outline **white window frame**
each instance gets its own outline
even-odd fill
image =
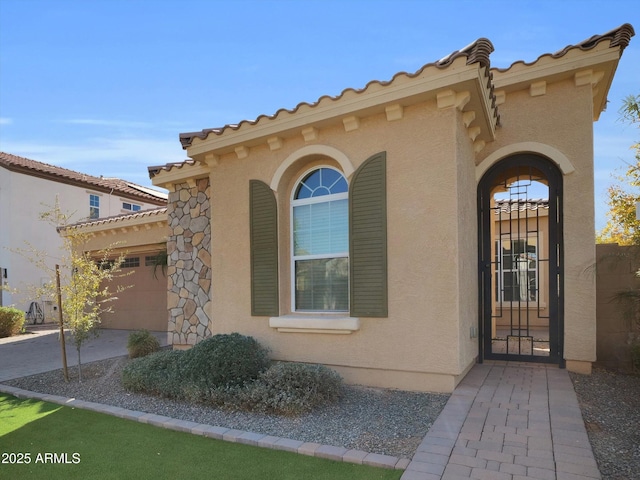
[[[89,193],[89,218],[93,220],[101,218],[100,217],[100,195],[93,193]],[[92,205],[92,202],[93,198],[91,197],[95,197],[97,200],[97,206]],[[97,216],[96,217],[92,216],[92,209],[93,209],[95,208],[97,212]]]
[[[498,297],[497,302],[504,307],[518,308],[519,305],[531,308],[538,306],[543,308],[546,306],[543,301],[543,282],[541,282],[539,261],[541,253],[541,247],[544,244],[541,231],[536,234],[522,235],[513,235],[510,233],[504,233],[501,235],[496,235],[494,246],[498,243],[498,251],[494,251],[494,256],[500,259],[495,272],[497,277],[496,286]],[[536,247],[535,270],[528,269],[529,273],[534,270],[535,274],[537,299],[533,300],[504,300],[503,283],[503,276],[505,272],[514,272],[518,271],[514,269],[503,269],[504,263],[501,248],[501,241],[505,241],[505,236],[507,241],[536,239]]]
[[[122,204],[122,210],[124,211],[131,212],[135,212],[133,213],[140,211],[143,207],[139,204],[134,203],[130,201],[124,201],[123,199]],[[130,208],[127,208],[126,205],[129,205]]]
[[[328,254],[316,255],[295,255],[294,235],[294,207],[347,199],[348,199],[348,182],[346,177],[343,172],[333,167],[326,165],[318,165],[305,171],[302,175],[299,176],[293,187],[290,198],[290,294],[291,312],[307,314],[318,314],[322,315],[331,314],[341,314],[348,313],[350,309],[342,310],[325,311],[299,310],[296,307],[296,261],[335,258],[349,258],[349,251]],[[347,192],[297,200],[295,198],[296,193],[300,184],[310,173],[324,168],[333,170],[340,174],[347,184]]]

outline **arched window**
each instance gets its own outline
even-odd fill
[[[348,185],[343,175],[333,168],[321,167],[304,174],[296,185],[292,196],[291,229],[292,255],[292,307],[294,311],[328,312],[349,311],[349,254]]]

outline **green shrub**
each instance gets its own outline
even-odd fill
[[[251,337],[234,333],[213,336],[195,345],[192,349],[185,351],[160,351],[130,361],[123,370],[122,381],[124,388],[128,390],[209,403],[216,406],[278,414],[294,415],[310,411],[316,407],[338,400],[342,390],[342,379],[336,372],[322,365],[295,363],[280,363],[269,366],[268,351]]]
[[[185,352],[178,350],[164,350],[142,357],[134,359],[125,366],[122,373],[122,383],[124,388],[132,391],[149,393],[174,398],[181,398],[186,396],[187,386],[183,384],[183,377],[181,373],[181,363]]]
[[[243,407],[247,409],[279,414],[294,415],[310,411],[316,407],[337,400],[340,396],[342,388],[342,380],[339,374],[323,365],[294,363],[277,363],[261,374],[257,380],[250,385],[247,385],[240,395],[239,402]]]
[[[230,334],[221,334],[208,338],[197,344],[185,353],[183,374],[196,390],[200,392],[204,398],[210,396],[212,392],[221,387],[227,387],[238,386],[254,379],[269,366],[268,350],[259,344],[254,338],[236,333]]]
[[[22,331],[25,319],[25,312],[12,307],[0,307],[0,338],[12,336],[17,334]]]
[[[132,358],[142,357],[159,350],[160,346],[159,342],[156,337],[152,335],[149,331],[143,329],[131,333],[128,338],[127,347],[129,353],[129,357]]]

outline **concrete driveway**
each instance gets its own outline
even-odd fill
[[[32,329],[26,334],[5,338],[0,338],[0,383],[8,380],[62,368],[61,349],[59,339],[59,329],[54,326],[40,326],[36,329]],[[81,360],[83,365],[87,363],[128,354],[126,346],[130,330],[123,330],[100,329],[98,336],[87,340],[81,349]],[[71,367],[77,365],[77,353],[70,334],[65,331],[67,364]],[[167,345],[167,332],[151,332],[159,341],[161,346]]]

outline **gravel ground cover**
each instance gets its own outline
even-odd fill
[[[640,376],[626,375],[602,369],[594,369],[592,375],[582,375],[570,373],[579,402],[589,437],[603,480],[625,480],[640,479]]]
[[[79,383],[77,377],[77,367],[70,368],[71,382],[65,383],[61,369],[5,382],[5,384],[32,391],[74,398],[172,417],[205,424],[254,432],[309,442],[313,442],[405,458],[411,458],[420,443],[448,400],[448,395],[408,392],[402,391],[346,386],[342,397],[338,402],[297,417],[288,417],[221,410],[205,405],[185,402],[128,392],[121,387],[121,370],[128,360],[125,356],[87,364],[82,367],[83,383]]]
[[[122,368],[129,361],[125,356],[83,365],[83,384],[78,384],[76,367],[70,368],[71,383],[64,383],[61,369],[4,383],[28,390],[75,398],[207,424],[239,429],[299,440],[339,446],[411,459],[420,442],[448,400],[448,395],[430,394],[347,386],[341,401],[298,417],[287,417],[220,410],[201,404],[188,403],[124,391],[120,382]],[[640,479],[640,376],[633,376],[596,368],[591,375],[570,374],[576,391],[594,453],[604,480],[627,480]]]

